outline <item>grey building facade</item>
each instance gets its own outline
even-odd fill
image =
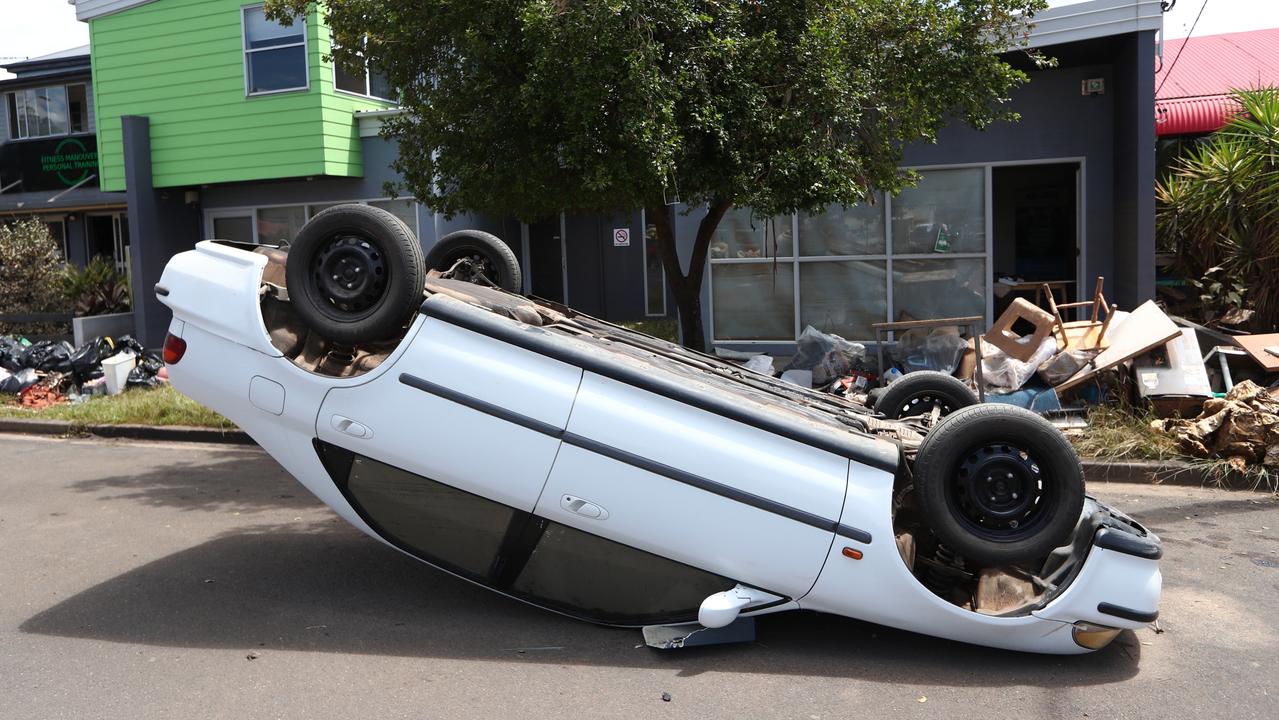
[[[0,80],[0,223],[32,218],[46,222],[68,261],[81,266],[97,255],[110,259],[122,272],[129,263],[129,235],[124,193],[106,193],[98,189],[96,145],[89,48],[84,46],[3,66],[16,77]]]

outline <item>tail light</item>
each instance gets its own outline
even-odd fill
[[[187,347],[187,343],[181,338],[169,333],[166,337],[163,348],[163,359],[166,365],[170,365],[178,363],[182,359]]]

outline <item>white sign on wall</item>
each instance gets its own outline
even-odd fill
[[[630,247],[630,228],[617,228],[613,230],[613,243],[615,247]]]

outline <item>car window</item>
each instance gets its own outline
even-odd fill
[[[599,621],[620,624],[668,623],[695,619],[700,603],[709,595],[732,588],[736,584],[728,579],[553,522],[547,522],[540,540],[511,588],[518,594],[525,595],[537,603]]]
[[[505,533],[515,511],[506,506],[367,458],[356,456],[351,465],[347,491],[361,510],[387,538],[426,560],[470,576],[486,576],[493,564]]]
[[[597,622],[630,625],[682,622],[696,619],[698,606],[709,595],[733,588],[735,581],[535,516],[326,443],[318,443],[322,459],[357,512],[380,536],[423,560],[538,605]]]

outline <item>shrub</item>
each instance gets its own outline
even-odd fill
[[[1220,130],[1196,146],[1157,185],[1157,229],[1162,244],[1175,248],[1178,270],[1192,278],[1210,276],[1208,284],[1220,283],[1222,287],[1246,287],[1249,292],[1236,298],[1239,305],[1248,300],[1256,312],[1253,321],[1254,328],[1273,328],[1279,324],[1279,88],[1235,91],[1242,110]],[[1228,309],[1219,304],[1213,309],[1219,312]]]
[[[63,290],[63,280],[66,267],[59,247],[43,221],[29,219],[0,225],[0,315],[51,313],[66,313],[70,308]],[[68,323],[0,323],[0,334],[16,333],[33,334],[67,334],[70,330]]]
[[[71,300],[73,312],[78,317],[126,312],[130,309],[130,297],[128,283],[124,275],[117,271],[113,262],[103,257],[96,257],[82,269],[71,267],[66,271],[63,282],[65,296]]]

